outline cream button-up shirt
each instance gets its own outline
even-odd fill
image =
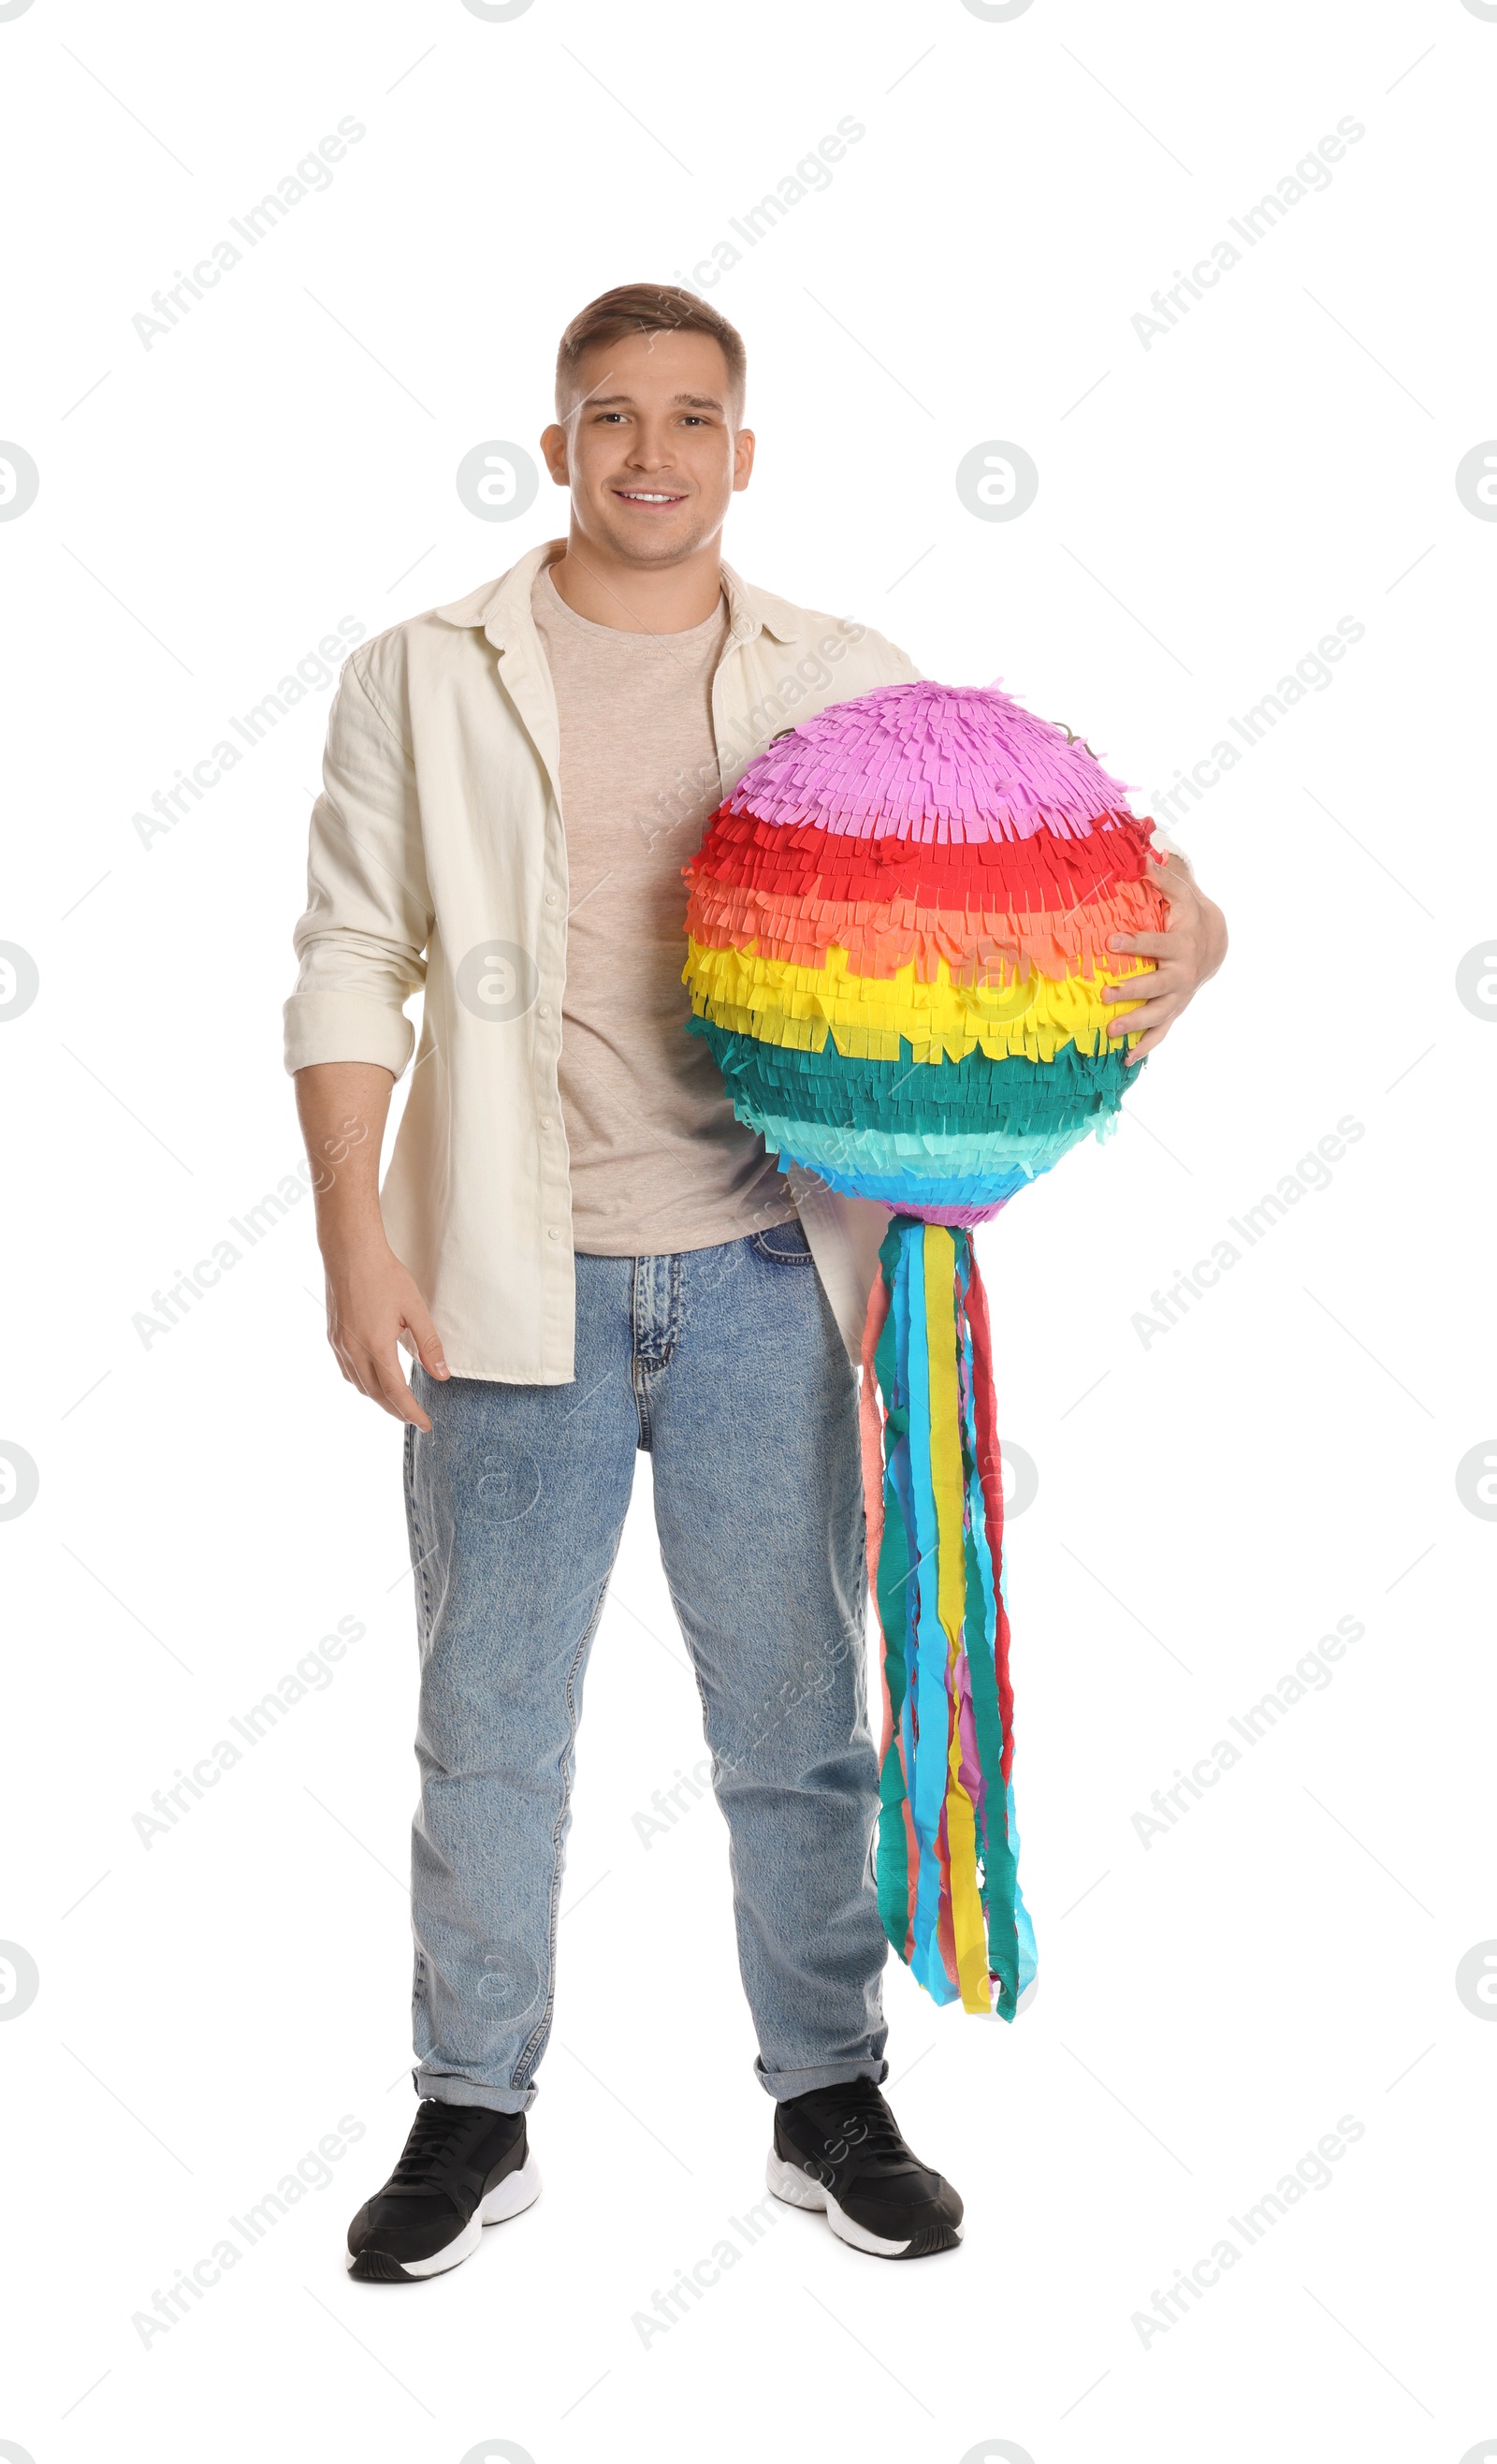
[[[500,579],[362,645],[348,657],[329,717],[322,787],[311,819],[308,908],[294,932],[300,975],[285,1008],[287,1069],[338,1061],[383,1064],[399,1079],[415,1054],[415,1070],[381,1195],[387,1238],[423,1290],[455,1375],[546,1385],[573,1379],[575,1296],[567,1149],[558,1091],[568,899],[556,699],[530,606],[535,574],[564,548],[556,540],[533,550]],[[723,795],[772,737],[831,703],[917,676],[908,657],[878,633],[754,589],[724,565],[730,628],[711,696]],[[805,1233],[850,1355],[854,1360],[888,1211],[793,1171],[789,1177]],[[404,1004],[425,992],[419,1042]]]

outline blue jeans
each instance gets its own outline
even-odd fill
[[[407,1503],[423,1662],[417,1749],[423,1790],[413,1831],[414,2029],[419,2094],[515,2113],[529,2107],[553,2018],[559,1903],[583,1678],[629,1500],[637,1450],[651,1453],[656,1523],[667,1576],[698,1683],[715,1796],[728,1825],[740,1971],[759,2037],[758,2077],[775,2098],[886,2073],[880,1979],[886,1949],[871,1869],[878,1778],[865,1699],[865,1547],[855,1377],[798,1221],[703,1250],[642,1258],[578,1256],[575,1382],[535,1387],[412,1375],[431,1433],[407,1428]]]

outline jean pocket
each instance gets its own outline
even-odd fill
[[[787,1221],[768,1227],[751,1236],[752,1245],[757,1255],[778,1265],[813,1263],[811,1253],[803,1225],[798,1218],[791,1218]]]

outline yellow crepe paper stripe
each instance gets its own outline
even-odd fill
[[[1108,1026],[1133,1004],[1103,1002],[1102,989],[1153,970],[1149,960],[1124,958],[1091,975],[1056,978],[995,966],[992,982],[980,987],[957,984],[943,957],[932,981],[919,982],[913,960],[887,979],[849,974],[847,953],[833,946],[820,969],[690,940],[686,976],[695,1009],[720,1026],[771,1044],[821,1051],[828,1029],[843,1057],[896,1061],[906,1040],[919,1060],[962,1059],[978,1045],[991,1058],[1020,1055],[1048,1064],[1068,1043],[1088,1055],[1111,1048]]]

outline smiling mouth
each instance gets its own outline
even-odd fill
[[[684,492],[676,493],[616,489],[612,492],[623,501],[648,505],[671,505],[684,500]]]

